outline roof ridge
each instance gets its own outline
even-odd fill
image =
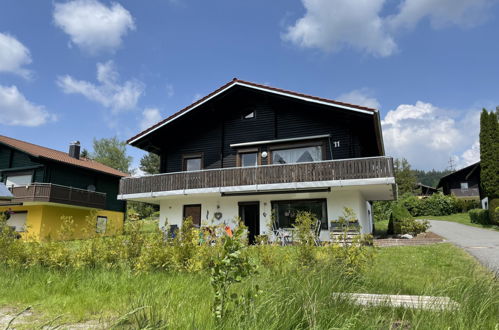
[[[128,174],[109,166],[102,163],[86,157],[76,158],[71,157],[69,154],[63,151],[47,147],[18,139],[3,135],[0,135],[0,142],[8,145],[13,148],[20,149],[24,152],[33,155],[33,156],[46,158],[61,162],[75,166],[84,167],[101,172],[108,173],[113,172],[115,176],[119,174],[122,175],[128,175]],[[32,150],[26,150],[8,142],[14,142],[45,150],[49,152],[54,152],[61,156],[68,157],[75,162],[74,164],[64,160],[51,157]],[[101,169],[84,166],[85,163],[95,165],[101,166],[109,170],[104,172],[104,169]],[[82,164],[77,164],[78,162],[82,162]]]
[[[251,82],[234,77],[232,80],[208,94],[158,122],[128,139],[126,143],[130,143],[140,137],[152,131],[163,124],[171,120],[208,99],[214,95],[227,88],[238,83],[269,90],[270,91],[279,92],[323,102],[329,103],[335,105],[343,106],[376,113],[377,109],[357,105],[333,100],[288,90]]]

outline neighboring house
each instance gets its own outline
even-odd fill
[[[10,215],[8,223],[25,238],[40,239],[50,238],[57,239],[64,219],[71,219],[74,224],[74,238],[81,238],[88,234],[98,232],[105,234],[112,234],[123,227],[125,207],[125,202],[117,200],[119,181],[126,174],[97,162],[84,158],[80,158],[80,146],[78,142],[71,144],[68,153],[55,150],[4,136],[0,136],[0,180],[10,189],[14,196],[13,200],[0,202],[0,212],[6,212]]]
[[[441,178],[436,188],[442,187],[444,195],[453,195],[460,199],[473,200],[480,200],[480,161],[449,174]]]
[[[371,200],[394,200],[396,192],[392,158],[385,157],[378,110],[315,97],[235,79],[210,94],[130,139],[128,144],[160,155],[160,175],[121,179],[119,199],[141,201],[160,205],[160,224],[180,225],[184,217],[191,216],[195,224],[230,223],[237,217],[241,218],[249,229],[250,241],[256,235],[269,233],[271,220],[274,216],[278,227],[292,228],[298,210],[312,211],[321,221],[323,239],[328,239],[330,222],[343,214],[344,207],[351,207],[356,213],[364,233],[370,233],[372,229]]]
[[[418,197],[425,197],[435,194],[433,193],[438,193],[438,189],[421,183],[417,183],[416,186],[416,192]]]

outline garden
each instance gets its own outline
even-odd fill
[[[71,240],[70,222],[60,228],[68,237],[68,241],[25,242],[15,239],[3,224],[0,238],[0,308],[10,308],[20,313],[12,324],[17,328],[43,327],[50,329],[93,320],[95,327],[140,329],[199,328],[227,329],[352,328],[372,329],[387,328],[420,328],[495,329],[499,324],[499,285],[495,277],[464,252],[448,244],[413,247],[376,248],[366,244],[342,244],[338,242],[316,247],[308,229],[314,218],[308,214],[302,214],[298,220],[299,244],[292,246],[281,246],[270,244],[247,246],[244,226],[233,223],[232,235],[221,235],[216,241],[200,240],[200,233],[187,219],[174,237],[167,237],[160,231],[144,231],[142,221],[129,222],[122,235],[81,240]],[[362,307],[336,293],[376,293],[448,296],[459,304],[459,309],[427,310],[385,306]],[[28,306],[33,313],[23,318],[22,313]]]

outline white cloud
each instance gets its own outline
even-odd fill
[[[480,145],[478,140],[476,140],[470,148],[464,151],[461,155],[457,160],[457,164],[459,168],[465,167],[474,163],[478,162],[480,159]]]
[[[129,31],[135,29],[134,19],[128,10],[117,3],[112,3],[109,7],[96,0],[75,0],[68,2],[55,4],[53,15],[54,23],[66,33],[70,36],[72,42],[82,49],[91,54],[96,54],[102,52],[111,52],[117,49],[122,44],[122,39]]]
[[[8,72],[20,75],[26,78],[30,78],[31,72],[26,69],[22,67],[31,63],[32,61],[29,49],[26,47],[14,37],[8,34],[0,33],[0,72]]]
[[[3,124],[11,126],[38,126],[46,123],[47,122],[56,120],[56,116],[47,112],[43,106],[36,105],[27,100],[24,96],[18,89],[16,86],[4,86],[0,85],[0,124]]]
[[[354,48],[374,55],[383,56],[391,55],[396,49],[396,45],[393,39],[385,30],[382,19],[379,15],[385,0],[361,0],[357,1],[345,0],[301,0],[306,9],[305,16],[297,20],[293,26],[288,27],[282,38],[302,47],[311,48],[317,48],[327,51],[336,51],[346,46],[350,46]]]
[[[375,98],[371,96],[371,92],[368,89],[364,88],[362,89],[354,90],[348,93],[343,94],[336,98],[339,101],[353,104],[367,107],[377,109],[381,108],[379,101]]]
[[[68,75],[57,78],[57,83],[62,89],[64,93],[71,94],[80,94],[91,100],[99,103],[105,107],[110,108],[115,113],[135,108],[140,97],[144,91],[144,83],[134,80],[128,80],[121,84],[119,82],[119,74],[115,69],[112,61],[107,62],[97,64],[97,81],[101,84],[97,85],[83,80],[77,80]]]
[[[487,18],[487,11],[496,0],[399,0],[398,12],[382,16],[381,14],[389,0],[301,0],[306,10],[305,15],[297,20],[294,24],[288,27],[282,38],[304,48],[316,48],[326,51],[338,51],[343,48],[348,47],[377,56],[388,56],[393,54],[397,49],[395,38],[401,27],[412,28],[425,18],[429,18],[432,27],[436,28],[449,25],[470,26],[482,23]]]
[[[478,136],[479,123],[478,119],[479,111],[473,111],[463,116],[458,112],[447,111],[425,102],[417,101],[415,105],[404,104],[399,106],[394,110],[389,111],[382,122],[384,140],[387,154],[397,158],[406,158],[415,169],[442,169],[446,167],[450,158],[457,156],[457,163],[462,166],[476,159],[476,140]]]
[[[488,0],[406,0],[400,4],[400,9],[399,13],[393,16],[388,19],[389,23],[394,30],[400,27],[413,28],[419,21],[428,17],[434,29],[448,25],[471,26],[482,23],[487,15],[487,9],[492,5],[493,1]]]
[[[159,110],[155,108],[146,108],[142,113],[142,120],[140,124],[141,129],[144,130],[161,121],[162,117]]]

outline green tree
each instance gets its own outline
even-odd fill
[[[126,142],[118,140],[118,137],[95,139],[95,137],[93,141],[93,151],[91,154],[91,159],[126,173],[132,173],[130,168],[132,160],[132,157],[127,155],[126,148]]]
[[[139,167],[144,173],[149,174],[157,174],[159,173],[160,163],[160,157],[156,154],[152,153],[148,153],[141,158]]]
[[[481,186],[483,194],[491,199],[499,198],[499,125],[497,112],[489,112],[483,108],[480,119],[480,142],[481,174],[480,176]]]
[[[394,161],[395,179],[398,186],[398,190],[400,195],[407,193],[414,193],[416,187],[417,181],[415,173],[411,169],[409,162],[404,158],[400,159],[395,159]]]
[[[80,158],[85,158],[89,159],[90,158],[90,154],[88,150],[84,148],[81,152],[80,154]]]

